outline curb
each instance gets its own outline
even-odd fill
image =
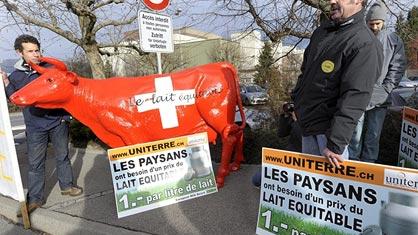
[[[141,234],[146,235],[150,233],[147,233],[134,231],[127,229],[96,222],[73,216],[61,213],[42,208],[39,208],[30,215],[31,225],[32,228],[38,230],[51,234],[57,235],[72,234],[101,234],[112,235],[119,234],[117,235]],[[18,224],[22,224],[21,219],[17,218],[16,214],[19,207],[19,202],[12,199],[0,196],[0,214]]]

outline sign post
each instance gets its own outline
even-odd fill
[[[171,17],[159,14],[141,11],[138,14],[140,45],[142,50],[146,52],[155,52],[157,55],[157,59],[158,73],[162,75],[161,53],[171,53],[175,50],[173,49],[172,34],[172,22]],[[170,3],[170,0],[143,0],[144,4],[151,10],[156,12],[161,11],[166,9]]]
[[[0,194],[8,196],[20,202],[23,220],[25,229],[30,228],[30,223],[27,211],[25,199],[17,157],[11,126],[8,109],[7,103],[7,99],[5,95],[4,84],[0,80],[0,151]]]

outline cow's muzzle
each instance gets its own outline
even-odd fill
[[[14,94],[11,96],[10,97],[11,102],[15,104],[16,105],[29,105],[26,99],[23,98],[25,97],[22,97],[16,94]]]

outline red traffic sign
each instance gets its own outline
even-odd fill
[[[144,4],[151,10],[157,11],[161,11],[167,8],[170,3],[170,0],[143,0]]]

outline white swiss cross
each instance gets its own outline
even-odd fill
[[[179,126],[178,119],[176,110],[176,106],[187,105],[191,105],[195,103],[195,89],[185,90],[173,90],[173,86],[171,77],[167,76],[168,77],[160,77],[155,79],[155,93],[148,93],[135,96],[135,101],[137,106],[138,112],[143,112],[151,110],[158,109],[159,111],[163,129],[171,128]]]

